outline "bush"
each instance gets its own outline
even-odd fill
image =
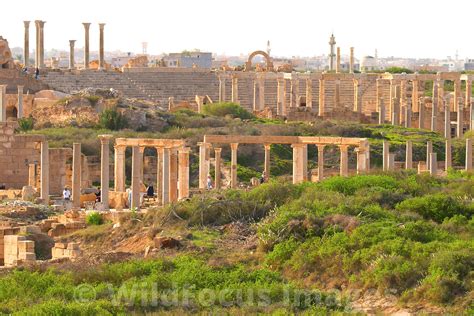
[[[89,225],[99,225],[103,224],[103,219],[100,213],[96,212],[91,212],[93,213],[88,214],[86,218],[86,223]]]
[[[115,109],[106,109],[100,113],[99,122],[99,127],[107,129],[117,131],[126,128],[128,124],[126,118],[120,113]]]
[[[18,120],[19,128],[20,130],[24,132],[28,131],[33,130],[34,126],[34,119],[31,117],[27,117],[29,118],[21,118]]]
[[[86,98],[90,103],[93,106],[95,106],[99,100],[100,98],[100,96],[94,95],[89,95],[91,96],[86,96]]]
[[[203,105],[202,112],[203,114],[215,116],[224,117],[228,115],[234,118],[246,119],[250,119],[254,118],[253,114],[252,114],[239,105],[234,103],[214,103],[210,104]]]

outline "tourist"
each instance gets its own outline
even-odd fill
[[[63,191],[63,199],[67,201],[69,201],[71,198],[71,190],[70,192],[69,188],[65,187]]]
[[[263,184],[266,180],[266,175],[265,171],[263,171],[261,176],[260,179],[260,184]]]
[[[35,73],[35,79],[38,80],[39,78],[40,73],[39,68],[36,68]]]
[[[96,202],[101,202],[101,191],[100,187],[98,187],[98,191],[95,193],[96,197]]]
[[[210,175],[208,175],[207,180],[207,189],[210,190],[213,188],[212,183],[212,179]]]

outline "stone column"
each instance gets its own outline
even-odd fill
[[[430,153],[430,158],[429,156],[430,162],[430,166],[429,171],[431,176],[436,176],[437,174],[437,154],[435,153]]]
[[[408,140],[406,143],[406,152],[405,165],[405,169],[411,169],[413,168],[412,151],[412,141]]]
[[[468,80],[466,80],[466,88],[464,102],[466,109],[471,103],[472,85],[472,81]]]
[[[446,100],[444,100],[444,112],[445,116],[444,123],[445,123],[444,130],[444,137],[448,139],[451,138],[451,126],[450,109],[449,102],[446,102]]]
[[[99,23],[99,69],[101,70],[105,69],[104,52],[104,31],[105,23]]]
[[[385,122],[385,110],[384,99],[382,98],[380,98],[379,103],[379,115],[378,124],[384,124]]]
[[[395,154],[393,153],[389,153],[388,158],[388,170],[390,171],[394,171],[395,169]]]
[[[178,178],[178,154],[176,149],[172,148],[171,150],[170,148],[170,162],[169,175],[170,173],[169,180],[169,198],[170,202],[174,202],[177,201],[178,197],[178,188],[177,184]]]
[[[232,143],[230,144],[231,148],[231,180],[230,187],[233,188],[237,188],[237,155],[238,143]]]
[[[264,73],[263,73],[259,76],[258,81],[258,87],[259,91],[258,96],[259,96],[258,101],[259,110],[263,110],[265,107],[265,80]]]
[[[354,111],[358,113],[362,113],[362,94],[361,83],[361,79],[357,80],[354,80]]]
[[[427,141],[426,158],[426,162],[427,170],[429,170],[430,166],[430,155],[433,151],[433,146],[431,141]]]
[[[370,168],[370,145],[366,142],[361,142],[361,143],[357,149],[357,174],[360,174],[368,172]]]
[[[38,31],[38,68],[44,68],[44,24],[47,22],[43,21],[37,21],[39,30]]]
[[[459,107],[458,108],[459,104],[458,102],[459,98],[462,98],[461,93],[461,81],[459,80],[455,80],[454,83],[454,100],[453,109],[454,111],[458,111]]]
[[[295,184],[300,183],[304,181],[304,171],[303,173],[304,165],[304,144],[297,143],[299,144],[293,144],[291,145],[293,149],[293,184]]]
[[[419,84],[418,80],[413,80],[412,83],[412,111],[414,112],[418,112],[418,103],[419,105],[418,90]]]
[[[164,151],[163,147],[156,147],[157,155],[157,175],[156,184],[157,182],[156,188],[156,192],[158,201],[160,205],[162,205],[162,201],[163,185],[162,181],[163,179],[163,155]]]
[[[472,169],[472,139],[468,138],[466,140],[466,151],[465,166],[465,170],[467,171],[471,171]]]
[[[459,138],[463,137],[463,113],[464,111],[462,102],[462,98],[458,98],[458,99],[454,101],[457,102],[458,106],[457,107],[457,121],[456,136]]]
[[[18,93],[18,99],[17,114],[17,118],[19,119],[23,118],[23,91],[24,87],[23,85],[19,85],[18,87],[17,85]]]
[[[74,51],[75,47],[75,40],[69,40],[70,46],[69,63],[69,69],[71,70],[75,69]]]
[[[163,173],[162,186],[162,205],[166,205],[170,203],[170,152],[170,148],[165,147],[164,149],[163,147],[163,165],[162,169]]]
[[[271,162],[270,160],[271,144],[264,144],[264,150],[265,154],[264,163],[264,167],[265,179],[268,180],[270,175],[270,168]]]
[[[226,98],[226,78],[223,76],[219,76],[219,102],[225,102]]]
[[[81,185],[81,143],[73,143],[73,150],[72,173],[72,199],[74,207],[80,207]]]
[[[209,174],[209,165],[208,163],[209,159],[208,150],[209,144],[207,143],[201,142],[196,144],[199,146],[199,189],[203,189],[207,188],[207,178]]]
[[[89,32],[90,24],[92,23],[82,23],[84,27],[85,33],[84,55],[84,67],[85,69],[89,69]]]
[[[418,124],[419,129],[424,129],[425,127],[425,123],[424,125],[425,119],[425,109],[424,98],[420,98],[419,101],[419,105],[418,109],[419,115],[419,124]]]
[[[238,79],[236,75],[233,75],[232,78],[232,92],[231,101],[234,103],[239,103],[238,96]]]
[[[318,171],[318,181],[322,181],[324,178],[324,151],[325,145],[321,145],[319,144],[317,145],[318,153],[318,163],[317,167]]]
[[[259,103],[258,105],[259,99],[259,94],[258,83],[256,79],[253,82],[253,110],[254,112],[258,110],[259,110]]]
[[[349,69],[349,73],[354,73],[354,47],[350,47],[350,58]]]
[[[28,68],[29,66],[29,31],[30,21],[24,21],[24,67]]]
[[[40,66],[40,24],[39,25],[40,20],[35,20],[35,68],[39,68]]]
[[[178,198],[179,200],[190,197],[189,196],[189,160],[190,148],[188,147],[178,148],[178,162],[179,166],[178,171]]]
[[[287,114],[286,110],[286,106],[285,93],[286,82],[284,78],[277,78],[277,114],[280,115],[285,115]]]
[[[341,145],[339,146],[340,152],[340,175],[343,176],[348,176],[348,145]]]
[[[125,192],[125,182],[126,184],[125,177],[126,177],[125,172],[125,158],[126,146],[116,146],[118,145],[114,146],[114,188],[115,192]]]
[[[304,144],[303,149],[303,177],[304,181],[307,181],[308,179],[308,145],[306,144]]]
[[[474,130],[474,102],[472,101],[471,101],[468,106],[469,106],[469,130]]]
[[[133,209],[133,208],[140,209],[140,183],[141,163],[142,155],[141,155],[139,146],[132,146],[132,173],[131,178],[132,176],[131,183],[131,203],[130,208]]]
[[[43,201],[44,205],[49,205],[49,153],[49,149],[48,142],[46,141],[42,141],[41,144],[41,190],[40,188],[41,194],[41,198]]]
[[[0,122],[5,122],[7,121],[6,112],[7,103],[6,102],[6,89],[7,85],[0,85]]]
[[[319,78],[319,111],[318,115],[321,117],[323,117],[325,112],[325,79],[321,78],[320,80]]]
[[[335,83],[335,87],[334,104],[334,109],[332,110],[340,109],[341,105],[340,104],[340,88],[341,82],[340,80],[336,80]]]
[[[110,152],[109,145],[109,141],[112,135],[98,135],[101,143],[101,201],[104,207],[104,211],[109,209],[109,183],[110,179],[109,174],[109,169],[110,165],[109,158]]]
[[[336,60],[336,73],[339,73],[340,72],[341,56],[340,47],[337,47]]]
[[[452,160],[451,143],[451,139],[446,139],[445,144],[445,170],[448,171],[448,169],[452,167]]]
[[[436,131],[437,127],[436,125],[437,121],[438,109],[438,104],[439,96],[438,98],[439,86],[439,81],[434,79],[433,84],[432,108],[431,121],[431,131]]]
[[[290,98],[290,107],[297,107],[299,106],[298,102],[299,96],[299,78],[293,78],[292,77],[291,82],[290,91],[291,89]]]
[[[407,128],[411,128],[412,113],[412,109],[411,102],[409,99],[405,108],[405,127]]]
[[[36,188],[37,184],[36,175],[36,164],[34,163],[30,163],[28,166],[28,185],[32,187]]]
[[[306,107],[311,108],[312,108],[312,80],[311,78],[307,78],[306,81]]]
[[[388,171],[389,169],[389,148],[390,146],[388,141],[386,140],[384,140],[383,143],[383,158],[382,156],[383,162],[383,171]]]
[[[221,156],[222,148],[215,148],[215,189],[221,189],[222,185],[221,184]]]

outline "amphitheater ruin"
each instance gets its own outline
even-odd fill
[[[239,146],[264,146],[263,174],[267,180],[271,175],[271,145],[292,145],[292,182],[299,183],[306,181],[320,181],[326,177],[324,153],[326,147],[339,147],[339,176],[366,172],[377,167],[370,164],[370,147],[368,139],[343,137],[207,135],[197,144],[184,139],[116,138],[109,134],[99,136],[101,155],[97,157],[83,155],[80,143],[73,143],[72,148],[49,148],[45,136],[16,133],[19,119],[30,116],[36,108],[57,102],[58,98],[50,96],[57,92],[68,94],[91,87],[118,90],[124,97],[150,101],[158,108],[173,111],[183,107],[200,112],[204,104],[216,102],[235,102],[260,117],[296,121],[337,120],[398,126],[437,132],[445,137],[445,160],[440,162],[431,142],[427,142],[425,161],[413,161],[412,141],[406,143],[404,160],[396,162],[388,141],[383,141],[382,169],[389,172],[398,168],[413,169],[436,176],[446,175],[448,169],[454,167],[472,171],[472,139],[466,139],[465,166],[452,166],[452,137],[459,138],[474,128],[472,85],[474,75],[449,72],[426,74],[354,73],[354,48],[350,50],[350,71],[343,73],[340,68],[340,48],[331,59],[331,71],[312,73],[280,72],[274,69],[273,60],[265,51],[251,52],[243,70],[219,69],[149,67],[143,58],[130,63],[122,69],[111,69],[104,59],[104,23],[99,24],[99,61],[91,61],[89,50],[90,23],[83,23],[85,44],[83,65],[78,68],[74,58],[75,40],[70,40],[69,69],[46,68],[44,58],[44,21],[36,20],[35,68],[42,70],[39,81],[20,69],[32,69],[29,63],[29,21],[25,21],[24,63],[21,67],[14,62],[6,39],[0,37],[0,171],[0,200],[17,199],[30,200],[70,212],[62,216],[46,219],[38,226],[18,226],[0,222],[0,264],[10,266],[35,260],[35,242],[24,238],[24,231],[43,232],[53,237],[60,236],[85,227],[84,216],[79,210],[93,208],[102,210],[115,221],[125,209],[138,210],[143,207],[144,184],[155,185],[156,199],[153,206],[164,206],[207,190],[213,164],[214,180],[213,189],[238,188],[241,183],[237,175]],[[81,252],[77,244],[57,242],[52,249],[53,258],[77,257]],[[191,157],[198,156],[198,185],[194,187],[190,179]],[[308,145],[317,147],[316,170],[308,169]],[[131,186],[127,188],[125,166],[127,148],[131,148]],[[59,198],[64,187],[72,187],[72,201],[66,202]],[[266,65],[254,67],[251,61],[258,55],[263,56]],[[230,149],[230,168],[223,160],[221,151]],[[100,203],[95,203],[98,193],[92,183],[100,183]],[[447,82],[454,83],[454,92],[446,91]],[[145,150],[155,150],[151,156],[145,156]],[[351,170],[350,156],[355,163]]]

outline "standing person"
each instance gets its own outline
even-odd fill
[[[40,73],[39,68],[36,68],[35,73],[35,79],[38,80],[39,78]]]
[[[266,175],[265,171],[263,171],[261,176],[260,179],[260,184],[263,184],[264,183],[266,179]]]
[[[69,188],[65,187],[63,191],[63,198],[64,200],[69,201],[71,197],[71,190],[70,192]]]
[[[213,188],[212,183],[212,179],[210,175],[208,175],[207,180],[207,189],[210,190]]]

